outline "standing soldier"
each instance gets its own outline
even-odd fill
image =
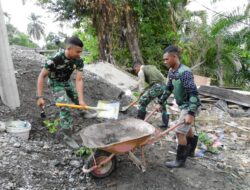
[[[67,40],[66,46],[66,50],[56,53],[56,55],[48,59],[39,75],[37,85],[37,105],[40,107],[44,107],[45,103],[43,96],[43,90],[46,77],[48,77],[48,84],[52,91],[55,102],[68,103],[71,101],[77,105],[86,106],[86,103],[84,102],[83,83],[83,60],[79,57],[83,50],[83,43],[78,37],[72,37]],[[69,108],[61,108],[60,113],[60,126],[62,129],[64,135],[71,136],[72,119]],[[76,91],[73,84],[70,80],[71,75],[75,69],[76,71],[76,77],[75,81]]]
[[[168,46],[164,51],[163,59],[166,66],[170,69],[168,73],[168,77],[167,90],[163,94],[159,101],[160,104],[164,104],[164,103],[173,91],[173,93],[176,101],[181,111],[179,118],[179,122],[186,122],[177,128],[176,129],[176,133],[178,140],[177,156],[175,160],[170,162],[166,162],[166,166],[170,168],[183,167],[185,163],[187,156],[194,156],[194,152],[197,144],[198,138],[197,136],[194,136],[192,129],[192,123],[194,122],[194,118],[199,106],[200,106],[200,102],[198,97],[198,93],[196,85],[195,86],[193,75],[190,69],[186,66],[180,63],[180,52],[178,47],[174,46]],[[160,105],[157,106],[160,108]]]

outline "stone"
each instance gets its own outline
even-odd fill
[[[81,167],[80,166],[80,162],[76,160],[71,160],[69,164],[74,167],[77,168]]]
[[[16,148],[20,148],[21,146],[22,145],[18,142],[16,142],[16,144],[15,142],[13,146]]]
[[[50,149],[50,147],[48,143],[45,143],[43,147],[43,149]]]

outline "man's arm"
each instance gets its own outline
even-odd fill
[[[43,98],[43,94],[44,82],[49,73],[49,71],[47,69],[43,68],[38,77],[37,86],[37,104],[39,107],[43,107],[45,103]]]
[[[141,95],[144,91],[145,89],[145,78],[143,70],[142,69],[138,72],[139,84],[139,91]]]
[[[163,93],[160,98],[159,97],[158,103],[162,105],[165,105],[169,96],[170,96],[172,92],[174,87],[173,88],[172,80],[168,75],[167,80],[167,82],[166,87]]]
[[[84,85],[83,79],[82,75],[83,77],[83,73],[82,71],[78,71],[77,69],[76,74],[76,89],[78,96],[79,105],[86,106],[86,103],[84,101],[84,91],[83,93]]]
[[[188,95],[189,99],[189,103],[188,112],[189,114],[194,116],[200,104],[200,102],[198,96],[198,91],[196,85],[194,81],[194,79],[193,75],[191,71],[185,71],[182,75],[180,79],[182,82],[183,86],[185,89]]]
[[[194,82],[194,78],[192,72],[190,71],[185,71],[182,75],[180,79],[182,82],[183,86],[185,89],[188,95],[189,99],[188,113],[186,117],[185,116],[185,121],[187,124],[191,124],[194,120],[195,113],[197,110],[200,104],[200,101],[199,101],[197,88]]]

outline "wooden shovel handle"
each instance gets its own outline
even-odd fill
[[[157,111],[157,108],[156,108],[149,114],[148,115],[144,120],[144,121],[148,121],[151,116]]]
[[[133,107],[138,101],[138,99],[134,101],[129,104],[128,107],[129,109],[132,105]]]

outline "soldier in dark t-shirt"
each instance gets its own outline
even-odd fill
[[[177,104],[178,104],[180,111],[179,122],[185,122],[177,128],[175,130],[178,139],[178,143],[176,159],[174,161],[168,162],[167,161],[165,165],[170,168],[184,167],[185,163],[188,156],[194,156],[195,149],[197,145],[198,136],[194,135],[192,129],[192,125],[194,121],[195,115],[198,113],[200,104],[197,88],[194,82],[194,78],[191,69],[184,65],[180,63],[180,49],[176,46],[168,46],[164,51],[163,59],[165,65],[169,68],[168,77],[168,81],[166,85],[166,89],[159,100],[158,108],[164,105],[169,96],[173,93]]]
[[[70,100],[78,105],[85,106],[83,90],[83,65],[84,67],[83,60],[79,57],[83,49],[83,44],[81,40],[76,37],[72,37],[67,40],[66,50],[58,53],[52,57],[48,59],[39,75],[37,85],[37,105],[40,107],[44,107],[45,103],[43,96],[43,89],[46,77],[48,77],[48,84],[52,91],[54,98],[55,102],[65,103],[69,103]],[[61,108],[60,113],[60,124],[61,128],[68,132],[71,131],[72,119],[69,108]],[[76,80],[75,84],[76,86],[76,90],[73,84],[70,80],[70,77],[74,70],[76,70]]]

